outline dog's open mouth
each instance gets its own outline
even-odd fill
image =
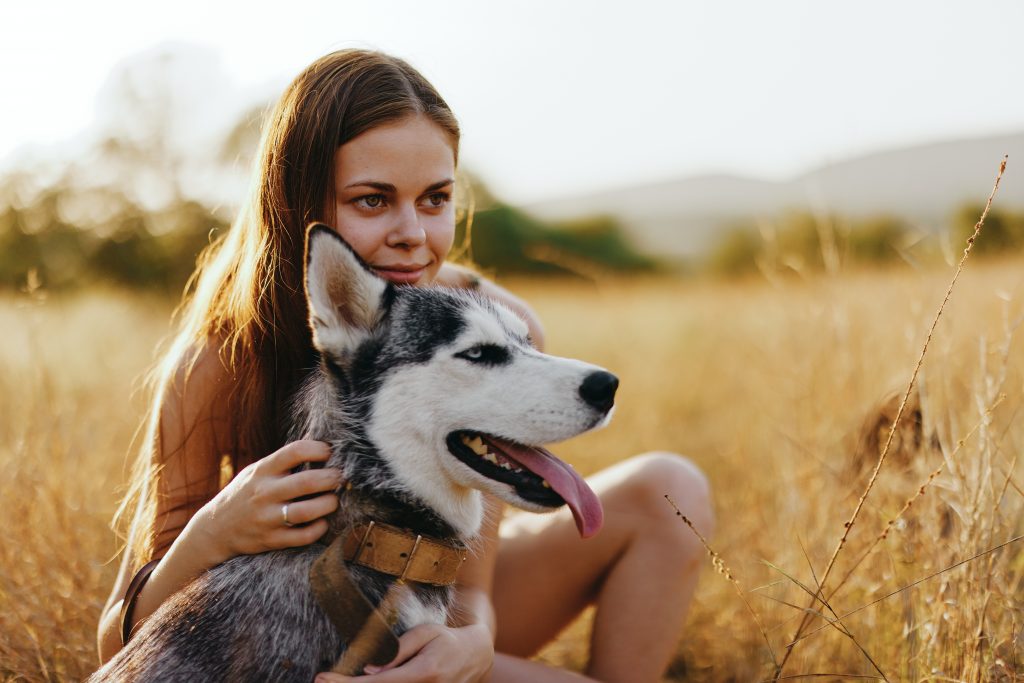
[[[519,444],[496,436],[469,431],[456,431],[447,436],[447,446],[455,456],[473,470],[493,480],[510,485],[522,499],[532,503],[553,508],[568,503],[581,536],[587,538],[599,530],[603,521],[603,511],[597,496],[574,469],[544,448]]]

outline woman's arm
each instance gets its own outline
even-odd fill
[[[211,550],[194,534],[183,535],[188,523],[201,506],[216,494],[219,481],[218,426],[224,418],[214,412],[216,390],[225,378],[215,353],[204,353],[198,359],[186,381],[186,370],[180,370],[167,390],[160,410],[159,429],[154,447],[160,450],[157,460],[164,463],[162,470],[150,486],[157,486],[155,521],[155,529],[142,529],[138,520],[133,523],[130,534],[154,533],[154,558],[163,558],[135,602],[134,621],[139,622],[155,610],[167,597],[214,563]],[[120,610],[123,597],[136,564],[129,545],[124,554],[118,576],[100,620],[98,639],[100,659],[105,662],[121,648]]]
[[[330,453],[325,443],[298,440],[243,470],[219,493],[220,460],[230,423],[221,402],[228,376],[214,348],[200,356],[190,374],[180,371],[166,392],[161,408],[158,444],[162,468],[150,484],[157,487],[155,529],[133,528],[132,533],[154,533],[154,555],[161,560],[135,601],[132,624],[138,624],[155,611],[167,598],[208,569],[236,555],[308,544],[323,535],[328,525],[321,517],[337,509],[338,497],[331,492],[342,484],[339,471],[332,469],[320,469],[290,474],[290,470],[302,462],[326,460]],[[98,643],[101,662],[110,659],[121,647],[120,609],[134,563],[128,548],[122,561],[120,573],[99,622]],[[290,521],[309,524],[288,529],[280,519],[283,502],[315,492],[324,495],[290,504]]]

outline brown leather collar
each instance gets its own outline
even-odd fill
[[[467,550],[463,547],[415,534],[393,526],[372,521],[367,524],[359,524],[352,528],[344,539],[343,556],[346,561],[395,576],[402,580],[441,586],[454,585],[459,568],[467,558]]]

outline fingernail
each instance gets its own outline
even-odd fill
[[[372,665],[366,665],[364,668],[364,672],[368,674],[374,674],[378,673],[382,670],[381,667]]]

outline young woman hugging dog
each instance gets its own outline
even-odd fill
[[[170,596],[204,572],[235,556],[312,544],[328,530],[325,518],[337,509],[341,474],[331,467],[294,471],[298,465],[327,461],[328,445],[312,441],[284,442],[288,400],[314,360],[302,280],[304,235],[311,222],[329,224],[381,278],[402,285],[469,287],[508,306],[523,318],[538,349],[545,339],[539,319],[525,302],[492,282],[446,261],[455,235],[454,193],[460,130],[453,113],[431,84],[403,60],[373,51],[345,50],[323,56],[298,75],[277,102],[263,131],[251,194],[227,234],[204,253],[178,318],[176,336],[155,373],[146,436],[120,516],[127,526],[128,544],[98,630],[100,659],[106,662],[123,647],[125,639]],[[658,680],[674,652],[696,584],[703,549],[663,498],[668,493],[706,536],[713,525],[708,482],[696,466],[679,455],[662,452],[631,457],[587,479],[606,511],[604,527],[595,537],[581,541],[569,509],[545,515],[505,511],[490,499],[481,542],[458,573],[456,623],[418,626],[401,635],[398,655],[390,664],[365,672],[381,683],[432,681],[597,681],[639,683]],[[596,605],[586,678],[528,659],[589,605]],[[346,681],[349,677],[324,672],[317,681]]]

